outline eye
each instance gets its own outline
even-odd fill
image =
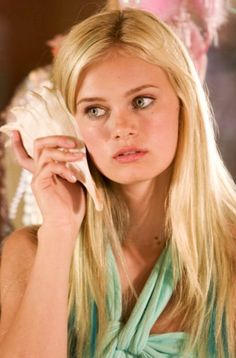
[[[93,107],[89,107],[85,108],[85,114],[86,114],[91,118],[96,118],[94,119],[104,116],[106,112],[105,109],[104,109],[100,107],[95,107],[95,106]]]
[[[142,109],[148,107],[154,100],[154,99],[150,97],[149,97],[140,96],[136,97],[133,101],[134,108],[138,109]]]

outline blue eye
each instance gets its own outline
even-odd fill
[[[98,118],[104,116],[106,112],[105,109],[98,107],[89,107],[85,109],[85,113],[91,118]]]
[[[140,97],[136,97],[133,101],[134,107],[137,109],[142,109],[147,107],[152,103],[154,99],[150,97],[138,96]]]

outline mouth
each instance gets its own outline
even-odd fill
[[[126,163],[138,160],[145,156],[147,154],[147,150],[143,149],[135,148],[131,147],[133,148],[124,148],[117,152],[113,157],[113,158],[119,162],[124,163]]]

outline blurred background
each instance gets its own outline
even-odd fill
[[[51,38],[68,30],[72,25],[94,13],[105,5],[105,1],[99,0],[69,0],[65,1],[49,0],[0,0],[0,112],[4,111],[22,80],[33,70],[51,63],[52,57],[50,49],[46,43]],[[219,129],[218,144],[224,160],[235,181],[236,178],[236,122],[235,118],[236,110],[236,1],[231,1],[227,22],[219,29],[218,47],[211,46],[208,55],[208,63],[206,75],[206,81]],[[2,232],[0,237],[5,235],[8,230],[13,226],[17,227],[21,226],[20,214],[12,221],[7,221],[7,210],[14,194],[19,180],[20,170],[10,151],[4,153],[2,149],[1,154],[0,184],[1,188],[0,198],[2,222],[0,222]],[[1,125],[5,121],[1,119]]]

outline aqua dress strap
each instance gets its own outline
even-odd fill
[[[181,358],[181,348],[187,338],[187,334],[183,332],[178,332],[162,334],[150,334],[150,330],[166,306],[173,292],[174,288],[173,272],[172,268],[170,247],[167,247],[163,252],[156,263],[140,295],[126,324],[121,324],[122,308],[122,295],[119,275],[114,256],[111,251],[109,263],[110,277],[107,302],[109,322],[109,326],[104,341],[102,358],[108,358],[143,357],[148,358],[177,357]],[[195,357],[193,355],[188,357]]]

